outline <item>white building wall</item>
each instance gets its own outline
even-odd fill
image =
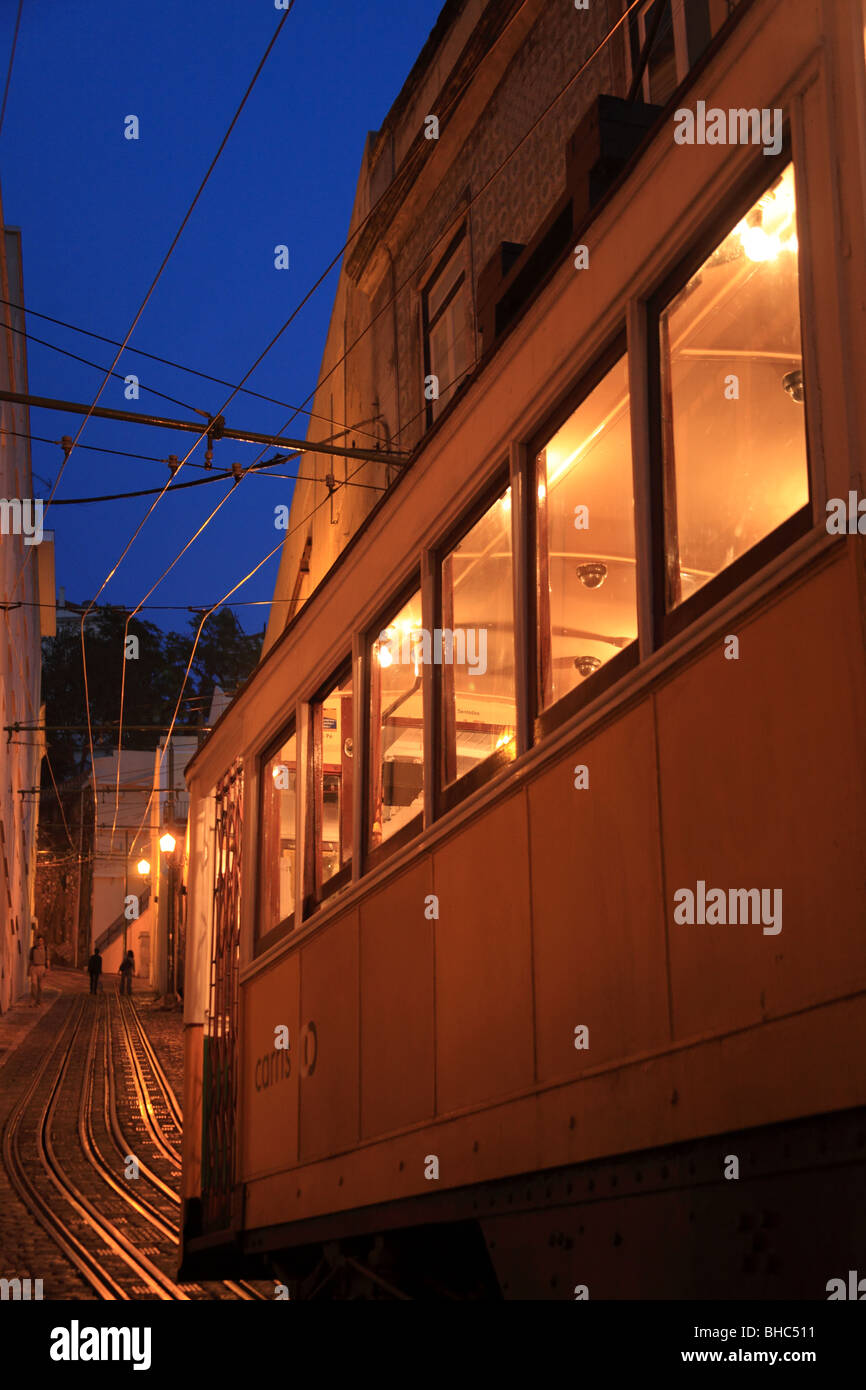
[[[37,849],[38,793],[44,736],[34,731],[10,732],[0,728],[0,1012],[8,1009],[27,988],[27,967],[32,932]],[[6,534],[0,533],[0,702],[0,727],[17,723],[37,725],[41,722],[41,637],[53,634],[53,538],[46,532],[40,544],[26,545],[24,534],[14,534],[12,513],[6,511]],[[29,439],[29,413],[26,408],[3,402],[0,406],[0,497],[6,501],[33,499]],[[0,387],[24,393],[28,390],[24,336],[22,312],[0,304]],[[20,232],[4,227],[0,205],[0,285],[3,299],[23,305]],[[35,541],[39,533],[38,527],[30,531]]]

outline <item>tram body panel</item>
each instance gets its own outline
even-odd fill
[[[842,693],[853,659],[839,639],[839,607],[851,603],[851,570],[842,558],[789,591],[740,628],[758,671],[707,683],[706,664],[722,662],[722,639],[698,653],[659,688],[586,739],[577,738],[543,768],[361,899],[358,906],[291,946],[286,958],[243,984],[245,1057],[241,1066],[248,1223],[285,1221],[502,1177],[866,1102],[863,1078],[845,1067],[828,1093],[832,1060],[853,1045],[864,1003],[832,1002],[863,980],[864,963],[852,838],[861,833],[865,799],[856,788],[857,695]],[[671,919],[673,892],[706,866],[706,882],[784,888],[782,932],[765,935],[761,923],[675,925]],[[275,1020],[292,1028],[293,1075],[276,1110],[251,1087],[251,1059],[272,1043]],[[838,860],[843,896],[833,896],[846,943],[821,956],[827,907],[825,864]],[[803,674],[800,652],[780,635],[807,622],[820,639],[821,674]],[[797,771],[804,768],[824,818],[805,841]],[[305,1076],[294,1038],[312,1020],[316,1028],[316,1067]],[[796,680],[809,723],[777,701],[778,685]],[[735,797],[713,795],[713,771],[743,780]],[[662,824],[675,827],[661,864],[656,755],[661,769]],[[787,767],[791,793],[783,799],[763,793]],[[593,807],[593,777],[618,793]],[[574,789],[574,766],[590,767],[590,787]],[[666,933],[674,1027],[671,1035],[667,1007]],[[770,1019],[807,1004],[824,1005],[801,1016]],[[438,1158],[439,1177],[424,1178],[427,1156]],[[438,885],[438,921],[424,915]],[[577,1026],[588,1028],[588,1047],[574,1047]],[[300,1085],[300,1150],[293,1116]]]
[[[426,854],[412,867],[362,900],[360,907],[361,1065],[361,1130],[364,1139],[432,1119],[435,1107],[435,1033],[434,940],[437,923],[426,915],[425,905],[433,892],[432,856]]]
[[[740,659],[724,660],[723,638],[659,689],[656,698],[659,735],[659,778],[664,834],[674,1032],[678,1040],[760,1022],[764,1018],[860,989],[866,980],[866,935],[863,931],[863,846],[866,842],[864,669],[862,646],[851,641],[856,599],[851,568],[842,556],[739,626]],[[681,886],[695,890],[699,878],[707,887],[780,890],[780,922],[678,925],[670,919],[673,895]],[[791,633],[808,634],[808,642],[791,641]]]
[[[434,882],[441,885],[436,937],[437,1100],[439,1114],[474,1106],[533,1085],[531,925],[528,884],[528,843],[525,796],[513,795],[473,819],[435,851]]]
[[[299,1045],[302,1079],[300,1105],[300,1156],[305,1161],[351,1147],[359,1140],[359,1083],[358,912],[352,909],[304,944],[300,952],[302,1030]]]
[[[528,784],[536,1009],[536,1051],[539,1083],[563,1080],[640,1052],[664,1046],[669,1037],[668,985],[665,964],[666,915],[661,886],[654,726],[651,697],[586,739],[577,741]],[[579,769],[587,768],[588,786],[575,787]]]
[[[299,1149],[298,1134],[299,1101],[300,959],[295,952],[281,959],[240,990],[242,1043],[239,1062],[240,1170],[243,1177],[253,1177],[297,1162]],[[274,1047],[276,1027],[288,1029],[288,1049]]]

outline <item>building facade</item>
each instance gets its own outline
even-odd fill
[[[361,1289],[424,1297],[816,1297],[860,1247],[866,1010],[863,877],[866,584],[861,513],[866,406],[858,375],[866,355],[866,8],[824,0],[554,5],[448,3],[381,131],[368,139],[309,437],[394,449],[393,465],[318,458],[329,477],[296,492],[262,662],[191,763],[187,954],[183,1268],[192,1276],[273,1270],[301,1297],[356,1296]]]
[[[127,750],[95,758],[96,826],[92,876],[90,942],[102,952],[104,973],[117,973],[125,951],[132,949],[136,963],[135,976],[164,995],[182,994],[184,905],[182,889],[188,802],[183,770],[199,745],[195,737],[162,738],[157,750]]]
[[[54,633],[54,574],[53,537],[42,528],[41,503],[35,496],[30,457],[29,410],[5,401],[0,404],[0,638],[0,936],[0,1012],[10,1007],[26,990],[29,952],[36,923],[34,915],[39,790],[44,743],[41,697],[41,639]],[[0,382],[3,390],[28,392],[23,308],[24,301],[21,235],[17,229],[5,227],[0,205],[0,284],[5,305],[0,306],[3,348],[0,357]],[[19,732],[9,726],[24,725]]]

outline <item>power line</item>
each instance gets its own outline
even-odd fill
[[[125,382],[127,378],[121,373],[108,369],[66,349],[38,337],[23,329],[17,328],[11,323],[7,325],[12,331],[28,340],[48,348],[73,360]],[[208,418],[207,412],[202,411],[186,402],[162,392],[139,381],[139,388],[172,403]]]
[[[171,466],[170,459],[79,443],[78,448],[100,453],[109,454]],[[261,464],[248,465],[244,471],[256,474],[272,467],[278,463],[289,462],[300,455],[296,453],[278,456]],[[56,440],[26,432],[0,428],[0,433],[28,439],[33,442],[40,442],[63,447],[63,440]],[[206,465],[189,462],[187,466],[207,471],[209,475],[208,482],[238,476],[237,472],[219,469],[211,469]],[[301,475],[289,475],[274,472],[263,475],[280,480],[319,482],[318,478]],[[72,502],[83,502],[114,499],[93,497],[78,499],[55,499],[52,505],[63,505]],[[351,482],[351,486],[366,488],[377,487],[378,485]],[[146,492],[117,494],[117,496],[150,495]],[[347,480],[339,480],[337,486],[347,485]],[[176,486],[188,486],[191,484],[176,484]],[[153,489],[156,493],[162,489]]]
[[[279,433],[269,434],[226,427],[222,413],[215,417],[207,416],[207,425],[203,431],[198,423],[136,412],[117,410],[63,400],[2,389],[0,393],[0,400],[35,408],[85,415],[85,425],[91,416],[119,422],[199,434],[198,442],[206,436],[214,442],[224,438],[237,442],[286,447],[301,453],[316,453],[389,464],[400,464],[401,455],[378,450],[368,450],[336,445],[326,441],[309,441],[283,437]],[[74,441],[64,448],[67,458],[75,446]]]
[[[82,505],[128,499],[146,496],[160,495],[167,489],[163,488],[151,488],[124,492],[120,493],[67,499],[55,499],[54,505]],[[252,465],[235,475],[221,472],[210,476],[173,484],[170,489],[172,494],[181,489],[190,488],[214,482],[233,480],[233,489],[247,473],[260,474],[267,464]],[[341,486],[349,485],[379,491],[386,491],[385,486],[358,482],[353,483],[336,481],[334,487],[335,492]],[[263,474],[274,478],[317,482],[322,480],[301,475]]]
[[[160,776],[164,757],[172,736],[183,699],[186,685],[204,625],[207,620],[217,608],[223,605],[228,598],[246,583],[282,548],[283,540],[295,531],[307,525],[316,511],[323,505],[327,498],[323,498],[313,508],[296,526],[289,529],[284,537],[264,558],[224,595],[222,599],[207,612],[203,614],[195,637],[178,698],[162,751],[161,751],[155,776]],[[136,834],[136,839],[149,813],[153,796],[151,791],[141,824]]]
[[[510,162],[550,112],[595,59],[642,0],[631,0],[630,5],[599,42],[594,50],[562,87],[512,148],[501,163],[495,167],[483,184],[466,202],[460,201],[459,207],[467,212],[475,205],[493,181]],[[392,307],[405,288],[412,282],[438,246],[452,234],[453,222],[450,217],[445,219],[445,228],[393,293],[372,316],[368,323],[331,366],[302,404],[306,405],[319,389],[347,359],[349,355],[371,330],[382,314]],[[375,206],[342,248],[341,255],[347,250],[351,242],[375,211]],[[516,18],[517,10],[509,23]]]
[[[2,104],[0,108],[0,133],[2,129],[10,86],[23,5],[23,0],[19,1],[7,73]]]
[[[137,325],[193,212],[228,141],[264,66],[294,5],[294,0],[289,0],[288,6],[281,18],[257,68],[244,93],[240,103],[161,263],[130,326],[116,354],[109,370],[113,370]],[[50,506],[68,461],[92,412],[97,406],[108,379],[107,373],[81,426],[64,459],[45,509]],[[30,556],[30,546],[13,590],[13,596]]]
[[[242,379],[239,389],[243,386],[270,350],[275,344],[285,330],[298,314],[315,292],[333,268],[336,262],[351,243],[358,235],[375,211],[375,206],[355,229],[348,239],[345,245],[338,254],[338,256],[333,259],[319,278],[315,281],[313,285],[307,292],[296,307],[292,312],[274,337],[270,341],[249,370]],[[485,183],[479,193],[471,201],[470,206],[476,201],[478,196],[487,188],[492,180],[496,175],[509,161],[537,127],[540,122],[555,103],[561,96],[572,84],[577,78],[581,74],[596,55],[599,52],[603,49],[609,39],[619,26],[625,20],[626,16],[634,7],[638,2],[638,0],[633,0],[633,4],[629,8],[629,9],[619,22],[612,27],[607,36],[603,39],[594,52],[590,57],[572,77],[566,85],[553,101],[545,109],[540,116],[512,150],[503,162],[491,175]],[[351,348],[348,348],[331,368],[322,381],[318,382],[311,392],[302,404],[302,407],[305,406],[312,396],[314,396],[319,387],[325,379],[326,381],[339,364],[346,359]],[[352,345],[352,348],[362,338],[372,325],[372,324],[379,315],[377,314],[368,326],[358,337]],[[392,297],[389,303],[393,301],[409,281],[407,279],[399,288]],[[84,618],[82,618],[82,652],[83,658],[86,664],[86,658],[84,655],[83,636],[84,624]],[[222,408],[223,410],[230,403],[237,391],[234,391]],[[132,544],[141,528],[139,527],[135,534],[131,539],[129,544]],[[444,233],[441,233],[435,244],[436,246],[443,239]],[[194,652],[201,630],[200,626],[193,649]],[[513,15],[506,26],[507,29],[513,21],[515,16]],[[205,524],[206,526],[212,518],[212,517],[219,508],[216,508],[214,512]],[[467,77],[466,81],[463,85],[463,89],[464,91],[470,79]],[[201,527],[197,533],[196,531],[196,536],[200,534],[204,527]],[[454,100],[456,101],[461,93],[455,94]],[[413,276],[420,267],[420,262],[419,266],[414,269]],[[158,503],[160,499],[159,496],[153,506],[155,507]],[[129,545],[124,552],[124,554],[129,550]],[[321,503],[314,508],[315,511]],[[86,682],[86,670],[85,672],[85,684]],[[203,624],[205,619],[202,619],[202,626]],[[454,103],[452,102],[447,109]],[[279,546],[274,549],[278,549],[281,547]],[[523,6],[521,3],[520,10]],[[281,541],[279,545],[283,545]],[[111,575],[107,577],[110,579]],[[89,709],[89,702],[88,704],[88,711]],[[331,495],[329,491],[329,496]]]
[[[321,416],[245,386],[235,387],[233,382],[227,380],[146,351],[138,346],[128,346],[127,351],[132,354],[142,356],[161,364],[222,386],[233,387],[240,393],[306,415],[310,418],[339,424],[343,434],[364,434],[371,439],[378,440],[378,436],[360,427],[371,420],[351,425],[339,421],[333,422],[329,417]],[[37,311],[29,306],[25,310],[24,306],[0,297],[0,303],[69,330],[116,347],[121,345],[119,341]],[[24,330],[16,330],[28,338],[33,336]],[[44,345],[63,351],[47,341]],[[44,342],[36,337],[32,339],[37,342]],[[88,447],[80,444],[79,448]]]

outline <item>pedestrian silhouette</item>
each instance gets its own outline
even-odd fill
[[[38,934],[29,954],[29,969],[31,985],[31,997],[33,1006],[38,1006],[41,1002],[41,992],[42,980],[46,972],[48,964],[48,957],[43,936]]]
[[[132,991],[131,983],[133,975],[135,971],[135,964],[134,955],[132,950],[128,950],[120,966],[120,994],[126,993],[131,995]]]
[[[102,969],[102,958],[98,948],[95,948],[93,953],[88,962],[88,970],[90,977],[90,993],[96,994],[99,986]]]

